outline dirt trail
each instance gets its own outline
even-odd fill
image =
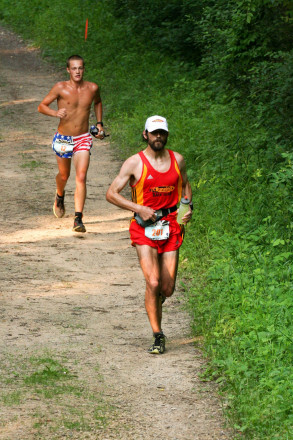
[[[1,168],[1,221],[0,225],[1,275],[0,344],[2,389],[0,393],[0,439],[7,440],[54,439],[201,440],[221,440],[232,438],[223,427],[222,410],[211,385],[204,384],[197,379],[203,362],[189,334],[188,318],[182,309],[178,293],[166,304],[163,327],[168,337],[167,352],[162,356],[150,356],[145,352],[151,340],[151,333],[144,307],[144,283],[135,252],[131,247],[128,236],[128,225],[130,214],[106,203],[104,193],[121,165],[116,161],[108,143],[95,140],[88,177],[88,192],[84,220],[87,230],[86,235],[72,233],[73,213],[74,169],[68,184],[66,194],[66,215],[64,219],[55,219],[52,210],[55,187],[54,182],[56,170],[55,157],[49,146],[58,120],[37,114],[37,105],[56,81],[62,78],[63,72],[54,72],[53,67],[43,62],[37,50],[25,46],[21,39],[0,26],[0,107],[1,123],[0,146]],[[72,373],[69,388],[56,387],[52,395],[46,395],[30,381],[42,363],[44,358],[58,361]],[[44,387],[48,394],[53,384],[48,381]],[[108,421],[103,420],[103,410]]]

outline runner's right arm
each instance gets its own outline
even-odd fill
[[[57,83],[50,91],[46,97],[41,102],[38,107],[38,111],[43,114],[54,117],[60,118],[64,118],[67,114],[67,109],[63,108],[56,110],[50,108],[49,106],[53,101],[57,100],[60,95],[59,91],[60,91],[61,86],[62,88],[61,83]]]
[[[152,208],[140,205],[133,202],[127,199],[123,196],[120,193],[129,181],[134,175],[134,171],[139,165],[139,160],[140,160],[138,155],[134,155],[128,159],[124,162],[118,175],[114,180],[110,186],[107,192],[106,197],[107,201],[119,207],[139,214],[140,217],[145,221],[150,219],[155,220],[156,218],[155,212]]]

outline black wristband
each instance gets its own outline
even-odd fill
[[[191,209],[192,212],[194,208],[193,206],[193,202],[190,202],[189,205]]]
[[[103,128],[103,122],[101,121],[99,122],[97,122],[96,125],[98,125],[98,124],[102,126]]]

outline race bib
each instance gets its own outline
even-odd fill
[[[68,153],[72,153],[73,152],[74,144],[71,136],[64,136],[56,135],[52,145],[54,151],[60,154],[61,155]]]
[[[145,227],[145,236],[152,240],[165,240],[169,238],[169,222],[164,220],[161,220],[149,226]]]

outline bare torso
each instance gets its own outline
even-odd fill
[[[94,111],[96,116],[98,129],[102,131],[102,103],[98,85],[94,83],[83,80],[84,68],[84,63],[82,58],[74,55],[72,60],[68,61],[67,70],[70,76],[69,80],[56,83],[47,95],[38,106],[38,111],[46,115],[59,118],[58,132],[64,135],[77,136],[88,132],[89,120],[91,105],[94,102]],[[57,101],[58,111],[49,107],[55,101]]]
[[[70,81],[57,82],[40,104],[38,110],[45,115],[52,116],[59,118],[58,132],[64,135],[77,136],[88,132],[89,120],[91,105],[93,102],[96,116],[101,122],[102,112],[102,105],[98,85],[94,83],[86,81],[78,81],[68,80]],[[57,101],[58,110],[51,109],[49,105],[55,101]]]
[[[94,100],[98,88],[96,84],[87,81],[83,81],[80,87],[73,87],[68,80],[57,84],[58,90],[57,104],[59,109],[66,108],[66,116],[61,119],[58,126],[58,132],[65,135],[76,136],[88,132],[89,118],[91,105]]]

